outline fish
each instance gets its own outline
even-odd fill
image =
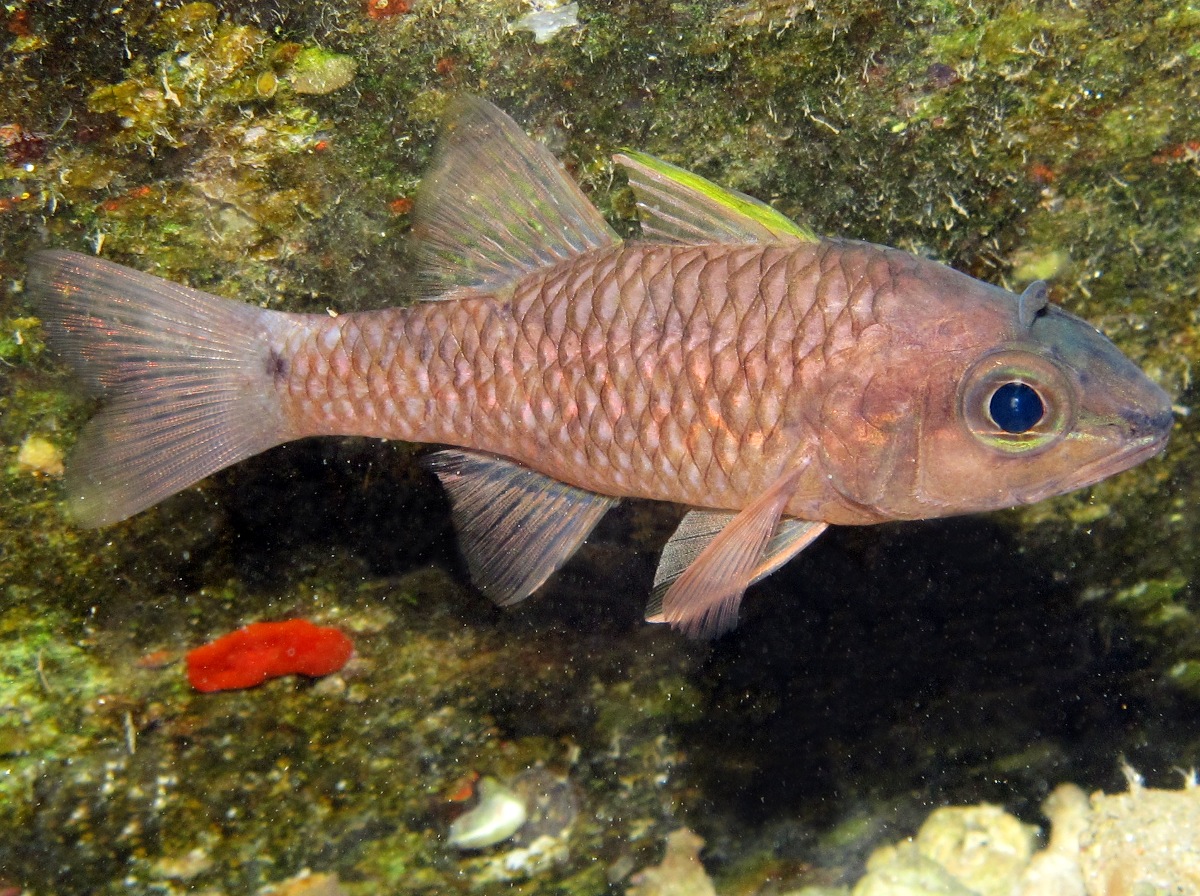
[[[416,195],[409,239],[421,301],[405,306],[329,316],[273,311],[212,295],[92,256],[52,249],[32,255],[27,280],[51,345],[105,404],[82,431],[68,464],[66,513],[86,528],[119,522],[223,468],[283,442],[314,436],[364,436],[443,446],[424,460],[449,493],[453,521],[474,583],[497,604],[511,606],[532,594],[578,549],[604,514],[622,498],[673,502],[688,507],[661,555],[645,617],[701,639],[732,630],[746,589],[800,553],[829,526],[937,518],[1026,504],[1096,483],[1162,452],[1174,421],[1169,396],[1090,324],[1051,303],[1042,281],[1014,293],[905,251],[817,233],[760,201],[642,152],[616,154],[637,202],[641,235],[621,240],[549,151],[482,97],[461,97],[447,109],[429,172]]]

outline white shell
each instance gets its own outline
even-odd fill
[[[571,2],[561,6],[548,4],[534,4],[543,7],[521,17],[510,26],[511,31],[523,30],[532,32],[536,43],[547,43],[555,34],[564,29],[579,26],[578,15],[579,7],[578,2]]]
[[[502,842],[515,834],[527,820],[527,810],[523,800],[512,791],[491,777],[485,777],[479,781],[480,800],[477,806],[452,821],[449,831],[449,843],[460,849],[481,849]]]

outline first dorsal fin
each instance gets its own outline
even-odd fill
[[[529,138],[511,118],[487,101],[466,95],[453,101],[444,118],[434,162],[417,193],[410,244],[426,296],[434,298],[458,288],[496,290],[526,273],[592,249],[616,243],[617,237],[546,147]]]
[[[627,151],[613,157],[615,162],[625,168],[637,200],[643,233],[646,238],[686,243],[717,242],[770,242],[787,241],[816,242],[820,239],[811,229],[795,222],[764,203],[747,195],[721,187],[700,176],[645,153]]]

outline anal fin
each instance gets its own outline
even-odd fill
[[[517,603],[531,594],[573,555],[608,509],[617,503],[616,499],[571,486],[504,458],[461,450],[442,450],[427,457],[424,464],[435,473],[452,498],[452,517],[474,584],[501,607]]]

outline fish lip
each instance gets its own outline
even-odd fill
[[[1163,451],[1169,439],[1173,422],[1173,415],[1168,412],[1167,416],[1143,417],[1143,422],[1139,429],[1152,429],[1149,433],[1131,441],[1123,450],[1094,461],[1079,468],[1076,472],[1081,481],[1077,487],[1086,487],[1118,472],[1122,472],[1136,466]]]
[[[1173,412],[1168,411],[1164,414],[1138,415],[1140,420],[1132,425],[1135,430],[1151,430],[1143,436],[1133,439],[1121,450],[1083,465],[1075,470],[1071,477],[1072,484],[1064,489],[1061,485],[1023,490],[1015,494],[1020,504],[1033,503],[1054,495],[1087,487],[1118,473],[1132,468],[1160,453],[1167,444],[1174,421]]]

